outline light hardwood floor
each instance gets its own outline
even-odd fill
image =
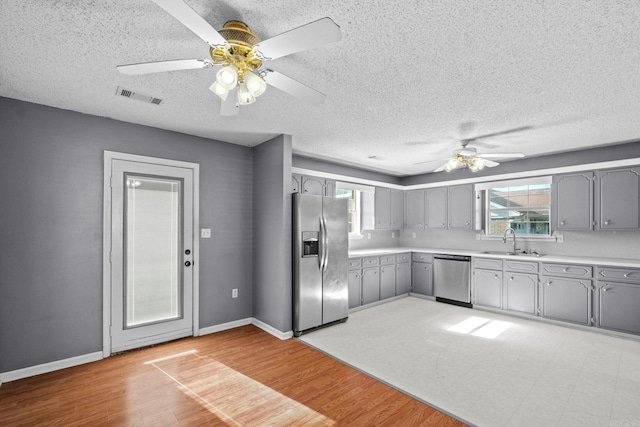
[[[200,337],[184,339],[150,348],[129,352],[92,363],[4,384],[0,388],[0,426],[173,426],[228,425],[232,426],[305,425],[463,426],[464,424],[294,339],[282,341],[253,326],[247,326]]]

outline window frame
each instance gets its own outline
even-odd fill
[[[334,197],[338,197],[338,189],[355,191],[355,198],[354,202],[355,212],[355,230],[349,232],[349,238],[359,239],[363,238],[363,232],[365,228],[363,213],[363,201],[364,197],[362,193],[375,193],[375,187],[366,185],[346,182],[336,181],[335,184],[335,192]]]

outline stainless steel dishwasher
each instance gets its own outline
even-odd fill
[[[470,290],[471,278],[470,270],[471,256],[436,254],[434,256],[434,294],[437,301],[468,307],[472,307]]]

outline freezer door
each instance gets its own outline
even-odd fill
[[[322,325],[322,274],[320,268],[320,256],[305,256],[303,241],[305,236],[321,235],[320,230],[322,214],[322,196],[295,194],[293,207],[294,211],[294,290],[293,294],[294,302],[293,325],[294,331],[301,331]],[[322,253],[322,248],[317,252]]]
[[[348,317],[348,216],[347,199],[341,198],[325,197],[323,201],[324,237],[325,246],[321,248],[320,253],[325,259],[323,266],[323,305],[322,312],[324,324]]]

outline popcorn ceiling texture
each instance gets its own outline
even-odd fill
[[[219,30],[227,20],[244,20],[262,40],[329,15],[342,29],[342,41],[268,62],[268,66],[327,94],[326,102],[315,108],[272,87],[253,105],[241,107],[238,117],[220,117],[220,100],[208,90],[218,68],[129,76],[117,72],[116,65],[170,59],[208,58],[208,45],[150,0],[79,1],[3,0],[0,5],[0,96],[251,146],[283,133],[292,134],[294,153],[351,164],[399,176],[434,171],[459,145],[458,139],[531,125],[531,130],[480,140],[475,146],[480,153],[522,152],[531,156],[640,139],[640,4],[637,0],[555,1],[383,1],[361,0],[299,2],[240,0],[232,1],[186,0],[193,9]],[[164,100],[161,106],[146,104],[114,95],[118,86]],[[462,122],[474,122],[465,132]]]

